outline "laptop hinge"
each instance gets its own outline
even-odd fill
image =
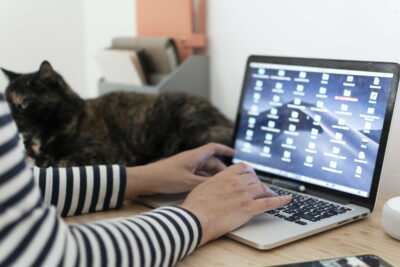
[[[335,195],[325,193],[315,190],[311,189],[307,189],[307,194],[321,198],[344,205],[350,204],[350,201],[339,197],[333,196]]]
[[[264,183],[294,191],[298,191],[298,192],[321,198],[344,205],[346,205],[350,203],[350,201],[339,197],[316,190],[309,188],[307,188],[305,192],[301,192],[301,190],[297,190],[296,188],[301,188],[299,187],[303,185],[302,184],[294,182],[289,181],[285,181],[283,182],[278,179],[274,179],[270,177],[266,176],[261,176],[260,178]],[[304,188],[306,188],[305,185]]]

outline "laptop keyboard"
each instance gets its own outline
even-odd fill
[[[332,204],[332,203],[315,198],[299,194],[279,188],[274,187],[270,186],[273,191],[278,195],[292,195],[292,201],[287,205],[277,209],[269,211],[267,213],[282,219],[301,225],[306,225],[310,223],[315,222],[340,214],[350,211],[352,209],[336,204]]]

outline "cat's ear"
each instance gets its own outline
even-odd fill
[[[40,66],[40,68],[38,74],[40,79],[54,79],[56,76],[56,74],[51,65],[48,61],[43,61]]]
[[[20,76],[21,74],[16,73],[2,68],[0,68],[2,71],[6,76],[10,82],[14,80]]]

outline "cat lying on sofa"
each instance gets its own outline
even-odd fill
[[[233,129],[232,122],[222,115],[218,110],[205,100],[179,93],[174,93],[155,95],[150,95],[127,92],[117,92],[104,95],[94,99],[85,100],[78,96],[48,62],[44,61],[37,72],[26,74],[21,74],[2,69],[9,81],[5,94],[18,128],[22,135],[28,156],[34,159],[36,165],[40,167],[56,166],[60,167],[99,164],[121,164],[129,166],[141,165],[162,158],[211,142],[215,142],[230,145]]]

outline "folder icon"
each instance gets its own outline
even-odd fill
[[[311,130],[311,135],[315,136],[318,135],[319,131],[317,130],[319,129],[313,128]]]
[[[357,166],[356,169],[356,174],[361,175],[362,173],[362,167],[361,166]]]
[[[350,97],[351,96],[351,92],[352,91],[348,90],[345,89],[343,93],[344,96],[346,97]]]
[[[304,90],[304,86],[300,84],[298,86],[297,84],[296,90],[300,92],[302,92]]]
[[[274,128],[275,126],[275,122],[273,121],[268,121],[268,127],[270,128]]]
[[[273,139],[273,135],[269,133],[268,132],[265,136],[265,139],[269,141],[271,141]]]
[[[296,125],[292,124],[289,124],[288,130],[291,132],[295,132],[296,130]]]
[[[316,148],[316,144],[312,142],[309,142],[308,147],[310,149],[315,149]]]
[[[337,166],[337,162],[333,161],[330,161],[329,166],[330,168],[335,169]]]

